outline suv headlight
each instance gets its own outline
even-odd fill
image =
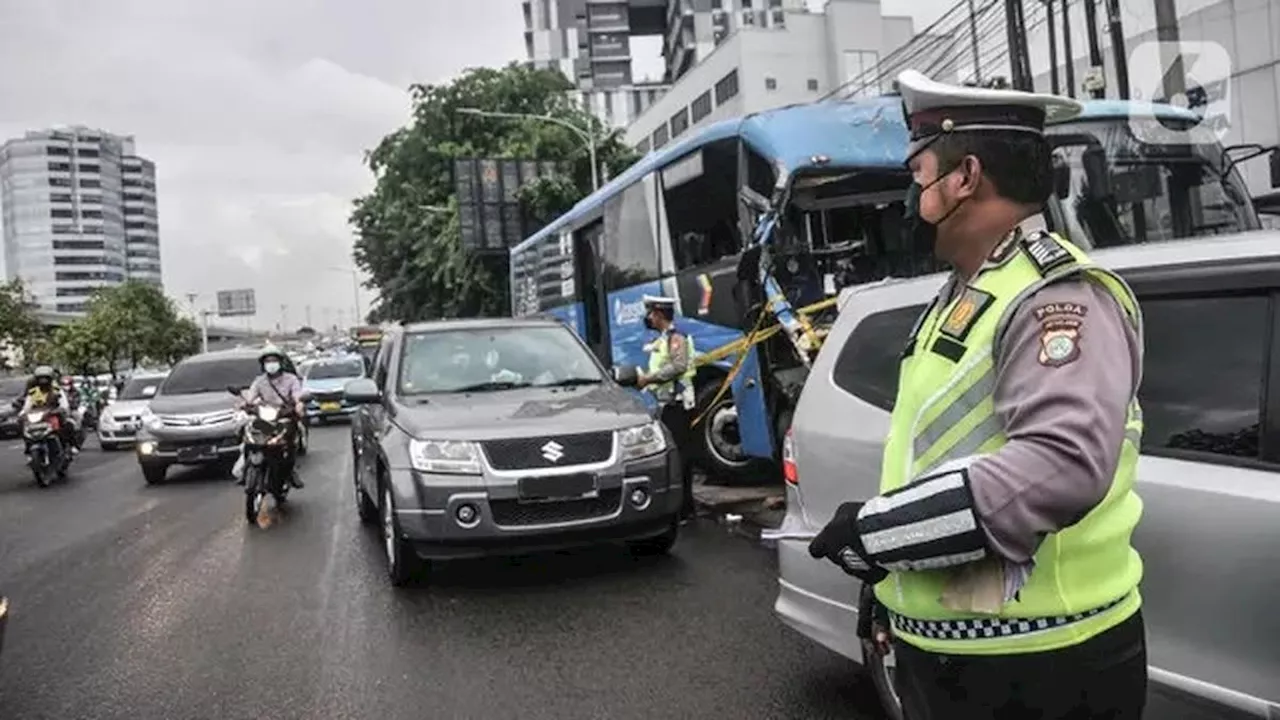
[[[664,430],[659,422],[654,421],[639,426],[617,431],[617,440],[620,450],[622,460],[634,460],[658,454],[666,450],[667,446]]]
[[[479,449],[475,443],[466,441],[445,441],[412,439],[409,443],[409,454],[413,467],[419,471],[435,473],[477,475],[481,473]]]

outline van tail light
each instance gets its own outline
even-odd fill
[[[798,485],[798,472],[795,460],[795,446],[792,428],[788,428],[784,438],[782,450],[782,463],[784,479],[789,485]]]

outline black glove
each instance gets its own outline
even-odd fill
[[[811,542],[808,549],[813,558],[826,558],[834,563],[847,573],[866,583],[875,584],[887,577],[888,572],[868,561],[856,524],[857,516],[864,502],[847,502],[840,505],[834,517]]]

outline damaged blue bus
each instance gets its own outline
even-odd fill
[[[699,354],[695,447],[681,449],[721,483],[775,467],[791,412],[843,288],[893,277],[910,277],[942,270],[927,247],[911,247],[904,230],[904,197],[910,178],[904,162],[907,136],[899,97],[887,97],[793,106],[712,124],[651,153],[510,252],[512,315],[550,314],[568,323],[606,365],[645,365],[642,297],[648,293],[678,298],[677,326],[694,338]],[[1056,191],[1044,213],[1050,226],[1087,248],[1259,229],[1260,224],[1244,184],[1221,145],[1143,141],[1142,122],[1167,133],[1199,122],[1188,110],[1092,100],[1080,117],[1051,128]]]

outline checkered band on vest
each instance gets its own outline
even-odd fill
[[[1064,626],[1098,615],[1114,607],[1124,600],[1125,596],[1099,607],[1073,615],[1038,618],[981,618],[941,621],[919,620],[905,617],[893,612],[889,613],[894,629],[909,634],[932,639],[951,640],[976,639],[1017,636]]]

